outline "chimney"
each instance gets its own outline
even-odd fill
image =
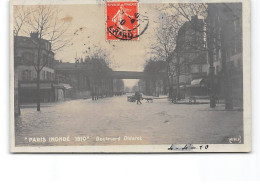
[[[31,32],[30,35],[30,37],[34,39],[38,39],[39,37],[39,36],[38,32]]]
[[[192,22],[196,22],[198,19],[198,15],[194,15],[196,16],[192,16],[191,19]]]

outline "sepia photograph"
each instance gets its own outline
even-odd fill
[[[190,1],[186,0],[170,1],[127,0],[123,1],[84,0],[52,1],[26,0],[22,1],[12,0],[10,6],[10,152],[75,152],[98,153],[164,153],[187,152],[251,152],[251,119],[250,46],[250,1],[242,0]]]

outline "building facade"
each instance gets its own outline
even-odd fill
[[[242,12],[242,3],[226,3],[216,4],[210,3],[208,6],[209,14],[207,20],[212,28],[214,37],[213,39],[213,62],[215,73],[217,94],[224,99],[228,92],[231,97],[233,102],[235,106],[243,106],[243,51]],[[225,57],[222,56],[225,55]]]
[[[180,28],[176,40],[176,47],[174,51],[171,56],[171,64],[170,66],[172,75],[170,83],[171,83],[171,90],[175,91],[175,95],[179,85],[179,87],[181,98],[183,98],[187,95],[192,95],[190,91],[195,91],[199,92],[193,95],[207,95],[207,86],[203,85],[204,86],[200,85],[200,82],[206,81],[209,68],[207,61],[206,43],[205,38],[205,33],[203,32],[205,24],[203,20],[198,18],[197,16],[192,16],[190,21],[185,22]],[[196,87],[196,90],[191,89]],[[196,83],[200,80],[199,84]]]
[[[40,62],[43,67],[40,73],[40,94],[41,102],[47,102],[54,101],[54,92],[53,85],[55,77],[55,73],[53,67],[54,53],[50,51],[51,44],[46,40],[41,40],[42,46],[39,53],[39,46],[38,35],[35,33],[31,33],[30,37],[18,36],[14,37],[14,52],[15,74],[15,81],[16,79],[18,84],[19,98],[19,103],[29,103],[36,102],[37,94],[36,88],[37,84],[37,73],[36,68],[38,60],[38,54],[40,54]]]
[[[81,59],[75,61],[75,63],[64,62],[60,61],[55,61],[54,67],[56,74],[56,81],[59,83],[64,83],[70,85],[72,89],[69,94],[65,94],[65,98],[70,98],[74,99],[83,98],[89,98],[93,94],[100,96],[113,96],[113,84],[115,83],[110,75],[111,69],[106,66],[101,61],[85,60]]]
[[[196,17],[192,17],[193,24],[189,21],[183,24],[178,33],[175,53],[173,53],[171,70],[173,74],[171,83],[174,89],[177,84],[177,77],[179,80],[180,90],[190,93],[193,93],[190,91],[196,91],[195,95],[209,95],[211,89],[214,84],[214,94],[218,96],[218,98],[227,100],[228,95],[232,100],[235,106],[243,107],[243,62],[242,17],[242,3],[208,3],[208,15],[205,21],[201,20]],[[212,68],[209,53],[209,44],[212,44],[212,53],[213,57]],[[213,73],[214,79],[212,85],[210,80],[210,68],[214,69]],[[205,90],[198,90],[194,88],[200,88]],[[178,70],[180,76],[176,75]],[[198,30],[207,30],[205,31],[196,31]]]

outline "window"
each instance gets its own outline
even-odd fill
[[[53,58],[49,57],[48,62],[48,67],[53,68]]]
[[[185,74],[189,74],[190,72],[190,68],[189,64],[185,64]]]
[[[46,65],[44,66],[49,67],[49,58],[47,58],[46,61],[45,65],[46,63]]]
[[[234,24],[234,32],[237,32],[237,21],[235,20],[233,24]]]
[[[22,74],[22,80],[26,80],[27,76],[27,71],[23,71]]]
[[[217,62],[219,59],[219,52],[218,54],[219,50],[220,49],[216,48],[216,54],[215,57]]]
[[[237,62],[239,68],[240,67],[242,66],[242,60],[239,58]]]
[[[32,72],[28,70],[24,70],[22,73],[22,80],[23,80],[27,81],[32,79],[31,73]]]
[[[241,39],[239,39],[237,40],[236,49],[238,53],[241,53],[242,51],[242,43]]]
[[[230,53],[231,56],[235,54],[235,47],[234,42],[232,46],[231,44]]]
[[[49,42],[45,42],[45,46],[46,50],[48,50],[49,52],[50,48],[50,43]]]
[[[198,65],[198,73],[202,73],[202,65]]]
[[[27,78],[28,80],[32,80],[32,75],[31,71],[28,71],[27,74]]]
[[[27,52],[25,53],[23,53],[23,60],[24,64],[28,64],[29,65],[33,63],[33,55],[31,53]]]
[[[230,61],[230,67],[234,67],[234,61]]]
[[[219,74],[219,66],[216,66],[216,74]]]
[[[235,37],[234,42],[234,53],[237,53],[237,41]]]
[[[43,80],[45,80],[46,73],[45,75],[45,73],[47,72],[43,71]]]
[[[42,62],[43,65],[46,64],[47,60],[47,58],[46,54],[43,54],[43,59],[42,57],[43,63]]]

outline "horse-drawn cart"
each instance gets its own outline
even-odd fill
[[[130,102],[135,102],[136,100],[136,99],[135,95],[131,95],[133,96],[127,96],[127,101]]]

